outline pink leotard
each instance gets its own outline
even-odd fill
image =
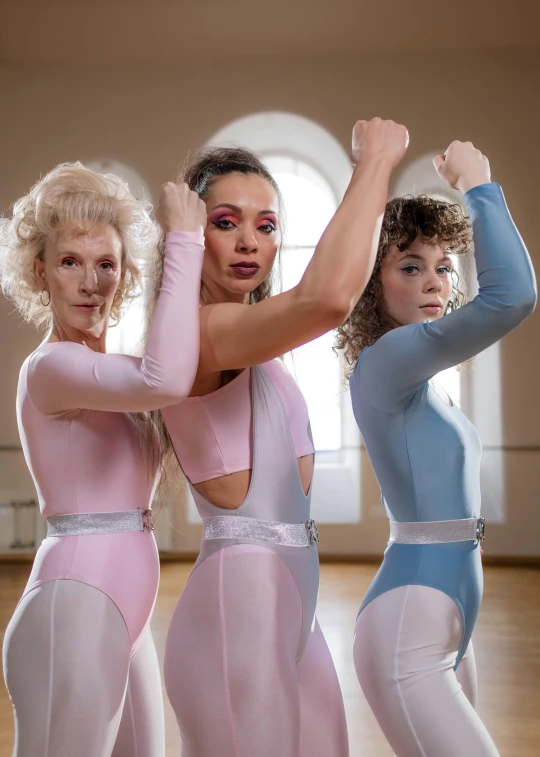
[[[147,411],[183,401],[187,396],[195,378],[199,354],[198,318],[200,281],[204,247],[202,234],[187,232],[174,232],[167,235],[163,282],[151,327],[144,358],[94,352],[85,346],[71,342],[45,343],[27,358],[21,369],[17,401],[17,415],[24,454],[38,493],[41,512],[47,517],[60,514],[105,512],[148,508],[157,471],[142,458],[135,426],[130,412]],[[157,592],[159,573],[158,553],[153,535],[146,531],[112,534],[53,537],[45,539],[38,550],[24,596],[41,584],[58,579],[70,579],[83,582],[101,590],[117,605],[125,621],[133,648],[150,616]]]
[[[181,404],[163,409],[163,415],[183,471],[191,483],[195,484],[222,476],[253,468],[251,439],[252,409],[250,393],[250,369],[246,369],[232,381],[221,388],[207,395],[190,397]],[[300,457],[314,453],[314,449],[306,403],[294,379],[280,360],[275,359],[262,365],[283,401],[296,456]]]
[[[319,580],[318,552],[314,544],[301,548],[270,543],[253,533],[251,537],[203,539],[200,554],[179,600],[168,632],[164,665],[165,685],[182,734],[182,754],[188,757],[218,754],[222,757],[266,756],[295,757],[348,757],[348,742],[343,704],[334,665],[315,614]],[[310,516],[310,491],[305,494],[296,459],[314,452],[306,404],[298,387],[279,359],[247,369],[220,390],[204,396],[188,398],[181,406],[163,409],[163,415],[181,465],[190,480],[192,496],[203,519],[217,516],[232,523],[237,517],[294,524],[306,523]],[[250,468],[252,473],[247,496],[237,509],[220,508],[197,492],[192,483]]]

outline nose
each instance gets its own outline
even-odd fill
[[[240,228],[236,247],[237,251],[244,252],[253,253],[258,250],[258,244],[255,232],[255,228],[244,223]]]
[[[436,271],[431,271],[427,276],[424,288],[424,292],[440,292],[442,288],[442,281],[440,277]]]
[[[84,267],[79,287],[79,291],[82,293],[89,294],[89,295],[93,294],[97,291],[98,287],[98,282],[97,273],[94,267]]]

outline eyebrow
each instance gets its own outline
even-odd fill
[[[226,208],[231,209],[237,213],[242,214],[242,209],[235,205],[228,203],[222,203],[217,205],[213,208],[212,212],[219,208]],[[257,215],[265,215],[270,214],[277,217],[277,212],[269,209],[264,209],[266,210],[259,211]]]
[[[425,258],[421,255],[415,253],[409,252],[406,250],[402,252],[402,257],[401,259],[408,257],[419,260],[424,260]],[[449,255],[445,255],[440,259],[442,260],[446,260],[451,261],[451,257]]]

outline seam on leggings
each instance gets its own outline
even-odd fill
[[[223,670],[225,690],[225,695],[235,754],[240,757],[240,754],[235,727],[230,694],[227,658],[227,644],[223,595],[224,554],[225,550],[220,550],[219,555],[219,571],[218,575],[219,587],[219,610],[221,630],[222,647]]]
[[[44,757],[48,757],[49,753],[50,739],[50,729],[52,709],[53,675],[54,666],[53,662],[54,650],[54,632],[55,628],[54,623],[54,617],[56,602],[56,596],[58,588],[58,583],[54,581],[49,631],[50,629],[49,658],[49,686],[47,707],[46,732],[46,736],[44,740]]]
[[[130,716],[130,720],[132,737],[132,743],[134,750],[132,757],[138,757],[138,743],[137,736],[135,728],[135,719],[132,700],[129,681],[129,670],[128,672],[128,680],[126,696],[127,696]]]
[[[427,757],[418,739],[417,735],[410,719],[405,700],[402,693],[401,684],[399,679],[398,662],[398,648],[400,644],[403,623],[405,610],[409,592],[410,590],[410,584],[406,588],[406,594],[402,606],[400,615],[397,639],[398,642],[394,650],[394,674],[398,689],[399,694],[404,712],[412,734],[423,757]]]
[[[316,616],[315,611],[311,621],[309,629],[306,636],[305,623],[305,616],[306,612],[304,596],[296,576],[293,570],[283,555],[275,549],[270,546],[263,545],[263,548],[268,549],[280,558],[284,564],[288,572],[291,576],[297,588],[299,596],[301,608],[301,622],[298,640],[296,646],[297,652],[295,656],[297,666],[304,655],[303,654],[307,645],[312,626]],[[305,635],[305,642],[301,654],[299,654],[302,641]]]

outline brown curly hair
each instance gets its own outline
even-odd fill
[[[460,205],[434,199],[426,195],[414,196],[406,196],[392,199],[386,205],[376,259],[372,275],[361,297],[347,320],[337,329],[335,347],[342,350],[350,373],[361,352],[394,327],[385,316],[382,306],[383,298],[381,276],[382,262],[394,244],[401,251],[407,250],[418,237],[424,242],[436,244],[445,243],[453,255],[465,255],[471,250],[472,232],[470,222]],[[446,310],[447,314],[465,303],[465,294],[460,287],[458,272],[452,271],[452,293]]]

